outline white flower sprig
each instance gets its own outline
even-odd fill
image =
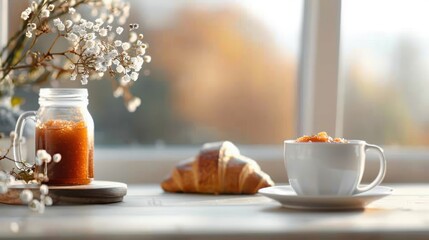
[[[38,199],[34,198],[33,192],[29,189],[23,190],[20,194],[20,199],[22,203],[27,204],[31,210],[42,214],[45,210],[45,206],[49,206],[53,204],[52,198],[48,195],[49,191],[49,187],[41,182],[49,182],[48,175],[48,164],[57,163],[61,161],[61,155],[57,153],[52,156],[44,150],[38,150],[36,156],[34,165],[28,171],[26,170],[17,173],[12,170],[11,173],[0,171],[0,194],[4,194],[8,192],[10,184],[15,182],[17,180],[26,180],[32,174],[31,180],[28,180],[28,183],[35,183],[40,185],[39,189],[40,193],[40,198]],[[44,172],[33,171],[38,168],[35,166],[41,166],[44,165]],[[7,159],[5,160],[15,161],[5,156],[7,155],[8,151],[6,151],[6,154],[0,157],[0,160]],[[15,135],[12,131],[11,138],[15,137]],[[23,177],[25,179],[20,179]]]
[[[40,213],[44,213],[45,209],[45,206],[50,206],[54,203],[53,202],[52,198],[48,195],[49,191],[48,185],[42,184],[39,189],[40,193],[40,198],[38,199],[34,198],[33,192],[31,190],[27,189],[23,190],[20,195],[20,199],[24,204],[28,204],[29,207],[32,211]]]
[[[140,98],[133,96],[129,89],[140,76],[140,72],[144,64],[151,62],[151,57],[145,54],[148,46],[143,40],[143,34],[137,32],[140,27],[137,23],[128,24],[128,37],[124,34],[126,30],[123,26],[129,16],[130,3],[120,0],[103,1],[99,0],[67,0],[50,1],[42,0],[38,2],[33,1],[30,6],[21,13],[21,18],[26,25],[24,37],[31,43],[26,54],[28,64],[16,65],[8,68],[17,72],[27,67],[31,69],[31,74],[16,75],[15,83],[26,82],[29,77],[40,78],[46,72],[37,70],[42,67],[51,73],[54,79],[63,78],[68,75],[69,79],[73,81],[78,80],[85,86],[92,79],[99,79],[107,73],[112,79],[114,97],[123,97],[128,111],[134,111],[141,103]],[[57,34],[46,53],[32,50],[40,36],[46,34]],[[78,13],[77,8],[85,4],[91,7],[91,14],[94,20],[84,18]],[[64,51],[54,52],[55,44],[61,39],[66,39],[70,46]]]

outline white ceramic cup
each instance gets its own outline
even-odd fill
[[[310,195],[318,196],[322,195],[345,196],[353,195],[367,191],[375,187],[381,183],[385,175],[386,169],[386,161],[383,150],[379,146],[368,144],[364,141],[356,140],[352,140],[347,143],[321,143],[297,142],[294,140],[288,140],[284,142],[284,153],[285,163],[290,185],[298,195]],[[380,167],[378,175],[372,183],[363,187],[359,186],[364,171],[366,158],[366,150],[373,149],[378,153],[380,161]]]

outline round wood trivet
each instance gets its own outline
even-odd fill
[[[121,202],[126,194],[127,192],[127,185],[119,182],[93,180],[89,185],[63,186],[49,186],[49,195],[53,200],[54,205],[75,204],[99,204]],[[28,189],[32,191],[35,198],[39,200],[40,193],[38,185],[26,185],[20,184],[9,186],[8,192],[4,194],[0,194],[0,203],[17,205],[22,203],[19,196],[23,189]]]

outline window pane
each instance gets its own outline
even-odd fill
[[[296,76],[303,0],[285,1],[278,0],[262,1],[237,1],[199,0],[195,1],[141,0],[132,0],[131,5],[130,22],[138,22],[145,35],[145,41],[149,43],[148,53],[152,56],[152,62],[144,67],[146,76],[142,75],[131,91],[142,99],[142,105],[133,113],[128,113],[121,100],[112,98],[111,86],[108,81],[95,81],[89,83],[90,101],[89,109],[96,123],[96,144],[153,144],[157,143],[174,144],[198,144],[208,141],[227,139],[243,144],[277,144],[295,135]],[[37,107],[34,95],[33,104],[27,103],[24,107],[29,109]]]
[[[366,0],[362,1],[344,0],[342,4],[341,77],[345,84],[344,127],[344,134],[347,138],[364,139],[371,143],[390,145],[400,145],[429,146],[429,121],[429,96],[426,92],[429,88],[429,30],[426,23],[429,22],[429,2],[422,0]]]

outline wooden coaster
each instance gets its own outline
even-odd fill
[[[54,205],[81,204],[100,204],[120,202],[122,201],[127,192],[127,185],[119,182],[101,181],[94,180],[89,185],[63,186],[49,186],[49,195],[53,200]],[[39,185],[28,185],[20,184],[9,186],[8,192],[4,194],[0,194],[0,203],[17,205],[22,204],[19,196],[23,189],[28,189],[32,191],[35,198],[39,199],[40,194]]]

